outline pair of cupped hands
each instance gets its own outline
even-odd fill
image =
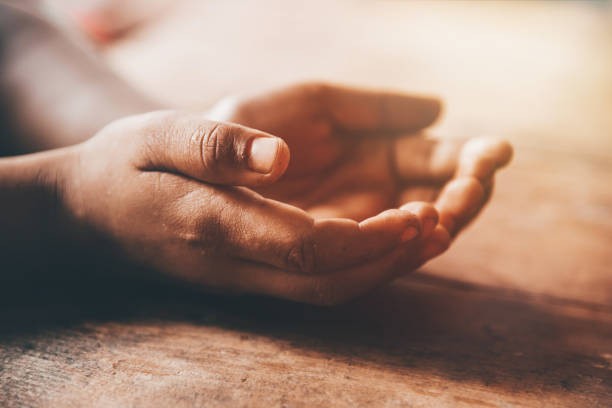
[[[175,277],[211,289],[264,294],[316,304],[334,304],[349,300],[421,265],[445,251],[457,233],[477,215],[492,193],[494,172],[510,160],[513,149],[504,141],[477,138],[464,142],[436,141],[422,132],[439,116],[440,103],[435,99],[307,82],[252,97],[223,101],[206,114],[177,111],[160,111],[121,119],[108,125],[89,141],[70,149],[70,167],[59,188],[63,212],[81,231],[106,237],[125,258]]]

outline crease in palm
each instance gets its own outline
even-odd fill
[[[424,216],[435,212],[435,226],[423,233],[418,242],[404,248],[409,260],[398,263],[413,269],[444,251],[462,228],[475,218],[490,196],[495,171],[509,162],[512,151],[507,143],[492,139],[473,139],[466,142],[434,140],[423,131],[437,119],[441,104],[436,100],[395,93],[371,91],[324,85],[307,85],[287,88],[258,96],[222,103],[210,113],[212,118],[257,129],[281,138],[287,143],[292,157],[284,175],[273,184],[253,189],[265,198],[288,204],[306,211],[321,228],[322,243],[347,240],[346,246],[354,245],[359,248],[351,251],[334,242],[330,256],[321,255],[330,270],[335,270],[333,279],[360,274],[355,265],[370,262],[369,270],[391,268],[383,262],[384,254],[396,251],[395,246],[382,250],[381,244],[371,244],[378,249],[368,256],[368,245],[360,243],[353,227],[345,229],[353,236],[343,235],[343,228],[334,225],[333,220],[357,222],[360,229],[371,220],[370,226],[378,222],[381,228],[397,228],[398,221],[388,216],[391,209],[413,212],[418,216],[424,230]],[[376,239],[377,233],[367,235],[368,240]],[[369,282],[370,278],[364,275],[358,281]]]

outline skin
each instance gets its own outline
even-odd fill
[[[397,155],[397,146],[415,136],[394,137],[380,132],[414,131],[432,122],[440,109],[436,101],[399,94],[357,90],[318,84],[297,85],[234,104],[226,113],[246,123],[248,115],[268,121],[266,127],[277,136],[230,122],[214,122],[197,113],[166,111],[126,118],[107,126],[91,140],[68,150],[70,166],[59,178],[62,219],[72,219],[82,235],[101,235],[117,245],[124,257],[204,287],[243,292],[260,293],[310,303],[328,305],[344,302],[417,267],[447,249],[451,236],[476,215],[486,199],[484,183],[491,183],[494,171],[509,161],[511,150],[505,142],[475,140],[461,150],[458,164],[442,164],[445,170],[454,165],[456,177],[445,184],[435,204],[408,201],[399,208],[388,208],[410,185],[391,169],[405,167],[389,161],[412,157],[408,154]],[[328,129],[310,116],[341,106],[342,125],[359,133],[355,149],[346,150],[347,136],[332,132],[310,133],[308,129]],[[269,173],[250,170],[249,148],[255,138],[273,138],[277,150]],[[321,97],[351,101],[346,105],[322,102]],[[360,180],[343,191],[349,177]],[[304,129],[304,133],[283,132],[284,128]],[[431,171],[427,158],[418,160]],[[206,116],[219,115],[218,109]]]
[[[506,142],[476,138],[464,145],[432,140],[422,133],[439,115],[440,105],[437,100],[389,92],[310,83],[295,85],[257,95],[224,101],[207,113],[176,111],[159,111],[138,115],[129,115],[148,105],[135,97],[126,109],[126,117],[113,121],[88,140],[72,146],[0,160],[0,219],[4,228],[0,238],[5,255],[35,252],[41,248],[65,247],[68,260],[85,252],[93,257],[124,260],[207,289],[263,294],[327,306],[347,301],[421,265],[446,250],[454,236],[477,215],[491,193],[494,172],[508,162],[513,152]],[[58,121],[49,131],[61,135],[62,127],[71,129],[71,140],[88,138],[77,117],[70,123]],[[50,137],[43,126],[26,132],[34,140],[63,146],[65,139]],[[113,107],[113,95],[96,93],[92,103]],[[39,115],[30,110],[20,118],[29,123]],[[95,82],[96,69],[88,69],[87,83]],[[111,79],[120,88],[119,80]]]
[[[466,209],[456,208],[452,211],[445,211],[443,226],[454,235],[472,218],[487,200],[492,190],[494,172],[508,163],[512,155],[512,148],[507,142],[494,139],[475,139],[468,141],[439,141],[426,136],[422,130],[437,120],[441,107],[439,100],[391,92],[357,89],[318,83],[305,83],[251,97],[224,100],[207,115],[211,118],[233,122],[263,130],[283,138],[294,155],[284,177],[272,186],[256,189],[262,194],[290,203],[307,211],[314,217],[346,217],[360,221],[388,208],[401,206],[418,211],[428,211],[429,206],[414,201],[437,203],[438,207],[450,210],[448,197],[467,202],[474,212],[468,215]]]

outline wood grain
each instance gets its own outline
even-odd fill
[[[41,288],[38,303],[10,296],[13,307],[22,303],[24,310],[3,313],[2,350],[3,362],[0,380],[5,404],[16,406],[230,406],[377,406],[604,406],[612,397],[612,354],[608,353],[612,336],[612,307],[525,294],[504,289],[485,287],[418,274],[343,307],[318,308],[253,297],[215,297],[172,287],[125,284],[120,290],[110,285],[108,296],[98,291],[83,293],[60,286],[52,297],[48,287]]]

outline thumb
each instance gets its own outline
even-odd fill
[[[142,147],[139,151],[139,167],[144,170],[161,170],[175,172],[204,181],[217,184],[248,186],[257,186],[274,182],[284,173],[289,163],[290,153],[287,145],[282,139],[261,131],[235,124],[207,120],[196,114],[171,112],[157,112],[145,115],[145,130],[139,143]]]

